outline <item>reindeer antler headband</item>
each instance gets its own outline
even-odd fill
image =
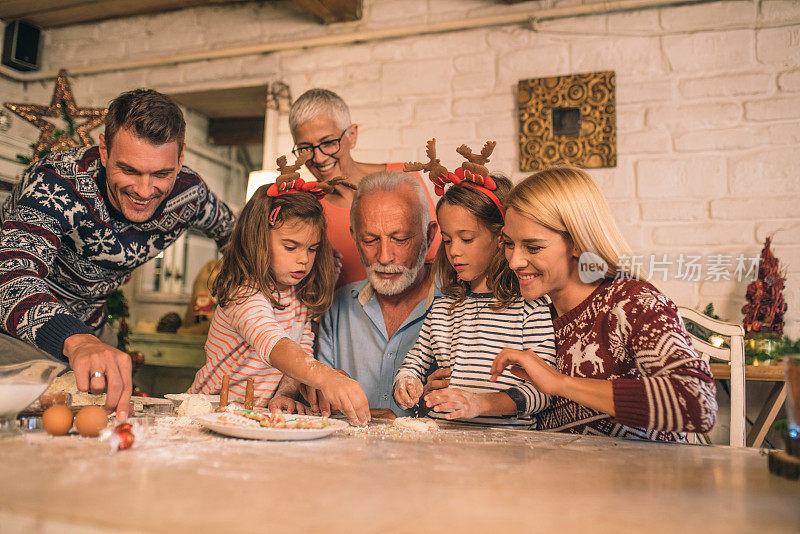
[[[493,141],[486,142],[479,155],[475,155],[467,145],[461,145],[456,151],[467,160],[453,174],[447,170],[436,156],[435,138],[428,141],[426,153],[429,159],[429,163],[411,162],[404,164],[404,171],[425,171],[435,186],[436,195],[442,196],[448,183],[457,186],[469,186],[485,194],[496,206],[504,219],[505,210],[499,199],[493,191],[496,190],[496,184],[490,176],[485,164],[489,162],[489,158],[497,143]]]
[[[311,181],[307,182],[302,179],[298,171],[311,155],[299,156],[293,165],[288,165],[286,155],[280,156],[276,161],[277,166],[280,173],[275,182],[268,189],[266,194],[270,197],[275,197],[287,194],[307,192],[313,194],[318,200],[323,198],[326,194],[333,192],[336,186],[340,185],[354,190],[358,187],[347,181],[345,177],[340,176],[323,182]],[[271,211],[269,218],[270,225],[275,225],[280,209],[280,205]]]

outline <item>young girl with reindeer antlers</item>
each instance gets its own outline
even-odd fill
[[[495,146],[495,142],[486,142],[480,154],[475,154],[464,144],[456,151],[467,160],[452,174],[439,162],[434,139],[427,144],[428,163],[408,163],[406,169],[425,170],[435,185],[435,192],[441,197],[436,207],[443,241],[434,260],[434,268],[444,297],[437,299],[425,319],[417,342],[407,355],[394,380],[394,397],[400,406],[411,407],[418,403],[423,393],[422,380],[434,366],[450,370],[449,387],[431,392],[424,399],[433,418],[463,420],[474,423],[498,426],[523,427],[535,426],[535,415],[549,404],[549,397],[507,371],[495,382],[490,382],[491,364],[498,352],[507,347],[534,351],[551,364],[555,365],[555,349],[552,323],[547,301],[542,298],[529,303],[520,297],[517,279],[507,267],[498,240],[504,224],[504,209],[502,201],[511,188],[511,182],[505,177],[491,175],[485,166]]]
[[[297,171],[304,162],[300,160],[290,167],[284,155],[276,161],[281,174],[275,184],[261,186],[244,207],[224,250],[220,271],[212,288],[218,307],[211,324],[206,345],[207,362],[198,372],[188,393],[219,393],[224,375],[230,376],[229,399],[243,403],[248,378],[254,378],[255,405],[265,406],[272,398],[283,374],[322,391],[333,407],[343,411],[353,423],[364,424],[370,420],[367,397],[358,383],[313,359],[311,318],[321,314],[330,306],[335,282],[333,250],[326,236],[326,223],[319,199],[336,185],[348,185],[343,178],[331,179],[324,183],[304,182]]]

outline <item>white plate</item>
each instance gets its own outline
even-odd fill
[[[163,398],[169,399],[174,404],[176,408],[180,406],[182,402],[191,397],[196,397],[201,398],[210,402],[213,410],[218,407],[220,400],[220,395],[200,394],[192,394],[182,393],[180,394],[165,394]]]
[[[218,433],[233,437],[262,440],[306,440],[322,438],[350,426],[347,422],[334,419],[327,419],[328,426],[317,429],[304,429],[270,428],[261,427],[253,420],[253,426],[225,421],[235,421],[237,418],[228,413],[214,413],[197,416],[193,419],[205,427]],[[306,415],[285,415],[287,421],[295,420],[316,421],[322,420],[322,417]]]

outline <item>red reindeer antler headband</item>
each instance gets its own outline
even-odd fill
[[[341,185],[356,190],[356,186],[346,181],[346,177],[339,177],[323,182],[311,181],[307,182],[302,179],[298,171],[309,158],[309,154],[297,158],[294,165],[288,165],[286,156],[279,157],[276,161],[280,174],[277,178],[275,183],[268,188],[267,195],[273,197],[293,193],[307,192],[313,194],[317,199],[321,199],[327,194],[332,192],[337,185]]]
[[[486,143],[479,155],[474,155],[469,147],[463,145],[456,151],[468,160],[453,173],[440,164],[440,160],[436,158],[435,137],[427,143],[426,154],[430,160],[426,165],[419,162],[411,162],[404,164],[404,171],[408,172],[422,170],[428,173],[430,180],[435,184],[435,191],[438,196],[442,196],[448,183],[457,186],[469,186],[486,195],[495,204],[504,219],[506,211],[499,199],[493,191],[496,190],[496,184],[489,174],[488,169],[483,165],[489,162],[489,157],[497,143],[491,141]]]
[[[327,193],[334,192],[335,186],[340,185],[356,190],[357,186],[347,182],[345,177],[337,177],[324,182],[311,181],[307,182],[301,178],[298,169],[310,158],[310,154],[296,158],[295,165],[288,165],[286,155],[279,157],[276,161],[280,174],[277,178],[275,183],[271,184],[267,191],[268,197],[275,197],[287,194],[308,192],[312,194],[320,201]],[[274,226],[278,218],[281,206],[277,206],[270,212],[269,221],[270,226]]]

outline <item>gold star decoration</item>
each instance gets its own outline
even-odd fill
[[[107,108],[79,108],[75,101],[67,75],[65,70],[60,69],[49,108],[43,105],[12,103],[4,103],[5,107],[25,120],[40,128],[40,136],[34,147],[34,152],[31,163],[37,161],[42,150],[56,151],[81,146],[90,146],[94,144],[89,132],[102,124],[107,113]],[[44,117],[55,118],[61,118],[65,114],[71,118],[86,118],[89,119],[74,128],[79,140],[69,135],[62,135],[57,138],[54,137],[55,125],[51,122],[44,119]]]

